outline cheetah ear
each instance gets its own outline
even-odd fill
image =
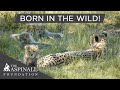
[[[94,37],[96,42],[99,42],[99,36],[98,35],[94,35],[96,36]]]
[[[27,45],[25,46],[25,50],[27,50],[31,47],[28,45]]]
[[[39,48],[38,45],[34,45],[38,48]]]
[[[107,32],[104,31],[102,34],[106,35],[104,36],[107,37]]]

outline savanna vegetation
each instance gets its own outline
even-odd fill
[[[23,57],[24,53],[24,49],[21,49],[17,42],[14,41],[10,39],[10,35],[14,33],[18,33],[22,32],[26,28],[25,24],[17,23],[13,22],[15,21],[15,14],[18,13],[22,13],[46,14],[105,14],[105,18],[103,22],[104,23],[47,23],[47,27],[46,25],[47,30],[51,31],[52,32],[60,32],[64,34],[66,36],[61,39],[55,40],[54,40],[46,38],[40,38],[39,41],[42,42],[46,42],[53,45],[52,46],[52,47],[48,49],[44,49],[40,55],[41,57],[52,53],[56,53],[60,52],[76,50],[84,50],[89,48],[89,42],[88,44],[89,37],[92,33],[96,33],[101,32],[105,29],[111,29],[113,24],[115,28],[120,28],[120,12],[118,11],[1,11],[0,14],[0,53],[6,54],[7,55],[17,60],[22,57]],[[94,79],[98,78],[107,79],[116,79],[120,78],[120,36],[114,36],[110,34],[108,34],[108,52],[106,58],[102,59],[99,59],[96,61],[91,60],[87,61],[81,59],[77,60],[75,60],[71,63],[67,65],[64,65],[60,67],[53,67],[42,69],[38,69],[42,72],[49,75],[50,76],[57,79]]]

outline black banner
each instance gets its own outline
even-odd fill
[[[18,61],[11,58],[6,55],[2,54],[0,54],[0,79],[54,79],[52,78],[47,75],[40,72],[34,67],[29,67],[25,65]]]
[[[15,23],[102,23],[104,19],[105,15],[106,14],[17,14],[16,17]]]

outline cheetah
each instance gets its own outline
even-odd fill
[[[40,26],[38,26],[39,30],[39,33],[40,37],[46,37],[51,39],[55,39],[64,37],[65,36],[61,33],[57,33],[51,32],[44,28],[46,27],[44,26],[40,28]]]
[[[98,34],[97,33],[96,38],[98,38],[100,39],[96,41],[96,39],[94,43],[92,43],[92,47],[86,50],[80,51],[70,51],[62,53],[50,54],[42,57],[37,60],[37,68],[47,67],[59,65],[63,63],[69,63],[75,59],[77,59],[81,58],[89,60],[92,59],[96,59],[103,55],[105,55],[107,47],[107,37],[106,35],[102,33],[103,34]],[[96,36],[94,34],[93,33],[92,37]]]
[[[42,48],[48,47],[48,48],[52,46],[52,45],[40,42],[36,42],[32,36],[30,36],[32,35],[27,32],[22,32],[20,35],[20,44],[22,48],[26,45],[30,44],[37,45]]]
[[[65,36],[61,33],[58,33],[50,32],[45,28],[46,24],[31,24],[27,27],[33,27],[34,34],[36,34],[33,36],[38,38],[39,37],[46,37],[52,39],[61,38]]]
[[[25,48],[25,53],[23,59],[24,60],[21,60],[22,63],[28,66],[36,66],[36,63],[35,63],[37,59],[37,56],[39,52],[39,47],[36,45],[27,45],[23,48]]]
[[[44,24],[32,23],[28,23],[27,25],[26,23],[27,29],[26,28],[25,32],[29,32],[30,33],[32,37],[34,37],[35,40],[38,40],[39,34],[39,33],[36,28],[36,26],[40,25],[39,26],[41,27],[45,25]]]
[[[48,48],[52,46],[52,45],[45,43],[40,42],[36,42],[32,36],[29,32],[23,32],[19,34],[12,34],[10,37],[16,41],[17,43],[18,41],[18,43],[22,49],[26,46],[25,45],[31,44],[36,45],[37,45],[42,48],[46,48],[47,47]]]
[[[12,34],[11,36],[10,34],[10,39],[11,39],[17,42],[18,40],[19,42],[19,35],[21,34]]]
[[[19,34],[12,34],[10,37],[11,39],[15,41],[19,44],[21,48],[25,48],[23,47],[27,44],[30,44],[30,42],[34,42],[34,40],[31,35],[27,32],[23,32]]]
[[[35,40],[38,41],[40,34],[40,32],[39,31],[44,29],[46,24],[38,23],[27,23],[26,26],[27,27],[24,32],[26,32],[30,33],[32,37],[34,37]],[[39,27],[39,28],[38,29],[38,27]]]
[[[14,40],[14,41],[20,41],[20,35],[22,35],[23,33],[29,33],[31,36],[30,36],[31,39],[33,39],[33,37],[37,35],[37,33],[35,32],[35,29],[34,27],[37,24],[29,23],[29,24],[26,24],[26,26],[27,28],[22,32],[18,34],[12,34],[12,35],[10,35],[10,37],[12,40]],[[35,33],[36,35],[34,35]],[[27,34],[26,35],[27,35]],[[32,40],[33,41],[33,40]]]
[[[20,32],[19,39],[19,43],[22,48],[26,46],[24,45],[27,45],[35,42],[35,41],[31,35],[27,32],[22,32],[21,34]]]
[[[103,31],[100,35],[100,33],[93,33],[93,34],[89,36],[89,41],[88,41],[91,48],[92,48],[94,43],[99,42],[101,41],[99,40],[103,39],[100,37],[107,37],[107,33]]]

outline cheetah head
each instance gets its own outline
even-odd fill
[[[34,32],[34,25],[27,25],[27,32],[31,32],[29,33]]]
[[[107,47],[107,35],[102,33],[102,34],[95,35],[94,40],[96,41],[93,43],[93,47],[96,48],[103,49]]]
[[[30,36],[31,35],[27,32],[24,32],[20,34],[20,42],[26,42],[24,43],[29,44]]]
[[[37,24],[36,26],[35,24],[35,29],[37,34],[43,34],[45,31],[45,26],[47,25],[43,24]]]
[[[105,43],[107,42],[107,33],[103,32],[104,33],[97,33],[90,35],[90,40],[89,41],[90,47],[93,47],[97,44],[102,42]]]
[[[38,54],[39,49],[38,45],[26,45],[25,48],[25,54],[30,58],[36,58],[36,57]]]

